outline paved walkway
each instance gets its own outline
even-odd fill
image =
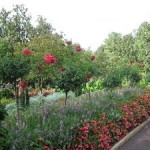
[[[121,147],[117,150],[150,150],[150,122],[142,129],[134,136],[127,142]]]

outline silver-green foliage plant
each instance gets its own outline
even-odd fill
[[[45,104],[45,105],[51,102],[54,102],[60,99],[65,99],[65,93],[59,92],[55,92],[55,93],[45,96],[44,96],[41,94],[39,94],[35,96],[30,97],[30,107],[36,107],[36,106],[41,104],[41,105]],[[16,112],[16,105],[15,103],[11,103],[6,105],[6,110],[8,114],[12,114],[12,113]],[[73,99],[74,95],[74,94],[70,92],[68,93],[68,97],[72,97]]]

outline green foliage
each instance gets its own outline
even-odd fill
[[[117,70],[112,71],[111,73],[106,76],[102,82],[102,86],[108,88],[114,88],[120,86],[121,86],[122,80],[122,73],[119,72],[121,71],[117,69]]]
[[[31,16],[27,14],[27,10],[29,10],[22,5],[15,5],[11,11],[7,11],[3,8],[0,13],[0,34],[2,38],[8,39],[8,41],[12,44],[14,44],[18,42],[22,42],[20,43],[27,42],[32,37],[34,32],[33,30],[33,26],[31,24]]]
[[[97,69],[96,69],[98,73],[98,75],[97,76],[101,78],[99,79],[101,79],[107,76],[107,73],[108,75],[110,71],[111,72],[113,68],[117,66],[119,61],[120,61],[120,57],[111,52],[106,50],[105,47],[105,45],[102,45],[96,52],[95,54],[96,58]]]
[[[0,101],[0,103],[5,105],[10,104],[15,102],[15,99],[9,98],[2,98]]]
[[[6,118],[7,113],[5,109],[5,105],[1,104],[0,105],[0,123],[3,119],[4,121],[5,116]]]
[[[19,58],[12,56],[14,57],[8,56],[4,57],[2,58],[4,59],[0,59],[0,71],[1,69],[0,80],[4,81],[2,82],[7,82],[14,83],[17,79],[22,77],[28,73],[29,73],[30,67],[30,66],[26,60],[21,60],[23,59]]]
[[[108,52],[110,52],[116,56],[123,57],[132,58],[134,55],[134,51],[132,51],[134,44],[134,36],[133,38],[132,34],[130,34],[124,35],[124,36],[119,33],[118,33],[113,32],[109,34],[107,39],[106,39],[104,44],[103,47],[103,51]]]
[[[4,39],[0,38],[0,58],[1,58],[9,54],[12,54],[13,52],[13,48],[10,44],[9,42]]]
[[[65,68],[67,69],[63,72],[61,77],[57,79],[56,83],[59,88],[65,90],[63,91],[67,91],[67,92],[71,90],[72,91],[74,91],[82,85],[86,80],[81,71],[80,72],[80,68],[76,68],[73,66],[69,66],[71,67]]]
[[[124,78],[126,78],[128,82],[130,82],[131,85],[134,85],[138,83],[141,79],[140,69],[138,65],[136,63],[135,65],[127,66],[126,66],[122,68],[123,70]]]
[[[115,75],[111,74],[109,75],[104,79],[102,83],[103,87],[112,88],[113,88],[117,87],[121,85],[121,79],[117,78]]]
[[[88,82],[93,75],[95,75],[96,71],[96,64],[94,63],[94,59],[92,62],[90,55],[91,57],[91,53],[89,52],[85,52],[83,49],[79,52],[75,50],[75,46],[77,45],[68,45],[70,46],[66,46],[66,51],[68,54],[68,56],[64,57],[64,61],[62,65],[65,69],[66,70],[61,71],[61,69],[58,73],[58,74],[55,79],[57,81],[55,82],[57,87],[65,91],[66,95],[68,91],[74,91],[78,97],[82,92],[82,88],[84,85],[84,83]],[[86,76],[90,74],[90,77],[88,77]]]
[[[5,98],[12,98],[13,96],[12,90],[5,88],[3,89],[1,89],[0,92],[0,99]]]
[[[102,89],[102,81],[100,80],[90,80],[90,81],[86,83],[85,87],[82,88],[82,92],[84,93],[90,90],[92,92],[94,92]]]
[[[112,52],[118,54],[120,50],[120,46],[122,38],[122,35],[119,33],[117,33],[113,32],[109,34],[107,39],[105,41],[104,50]]]
[[[38,21],[38,23],[35,29],[37,33],[36,34],[40,35],[44,35],[52,33],[53,29],[54,30],[51,24],[47,23],[45,18],[41,17],[43,16],[38,16],[37,23]]]
[[[141,79],[141,75],[137,72],[132,70],[130,73],[129,79],[132,84],[134,84],[138,83]]]
[[[9,146],[10,141],[8,133],[9,135],[9,133],[7,129],[3,127],[1,123],[7,115],[7,113],[5,109],[5,105],[1,104],[0,105],[0,150],[8,150],[10,145]]]
[[[0,150],[8,150],[10,147],[10,141],[8,133],[9,133],[7,129],[4,128],[1,124],[0,122]]]
[[[134,63],[138,63],[138,64],[141,68],[140,73],[145,73],[149,72],[150,64],[150,43],[149,45],[150,37],[150,33],[149,35],[150,27],[150,23],[148,22],[143,22],[137,30],[132,32],[131,34],[123,35],[122,34],[113,32],[109,34],[107,39],[104,41],[103,45],[100,46],[96,52],[97,56],[97,61],[99,68],[100,77],[102,78],[106,77],[108,73],[114,70],[114,68],[118,67],[118,62],[122,62],[123,63],[119,66],[126,65],[130,61],[134,61]],[[138,73],[134,74],[130,72],[130,78],[131,82],[135,83],[139,82],[139,81],[141,77],[137,74]]]
[[[150,33],[149,35],[150,29],[150,23],[145,21],[145,22],[142,23],[136,32],[135,37],[135,39],[134,50],[138,51],[136,53],[138,59],[143,60],[143,65],[144,63],[143,68],[144,72],[149,72],[150,64],[150,45],[149,40],[150,42]]]
[[[145,80],[147,84],[150,82],[150,73],[147,73],[145,77]]]
[[[140,71],[139,67],[135,64],[136,65],[120,65],[119,63],[118,68],[116,68],[107,75],[105,79],[104,77],[103,84],[102,82],[103,87],[112,88],[117,87],[121,87],[121,86],[124,81],[128,82],[125,84],[132,86],[132,85],[136,85],[141,79]]]

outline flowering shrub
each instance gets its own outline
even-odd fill
[[[136,96],[135,100],[142,106],[144,107],[149,116],[150,116],[150,94],[146,93],[148,94],[143,94]]]
[[[91,77],[95,75],[96,69],[94,68],[95,64],[93,61],[92,64],[90,59],[91,53],[87,54],[81,47],[79,44],[74,44],[76,45],[70,45],[65,47],[68,54],[63,58],[63,62],[59,67],[59,71],[55,76],[55,80],[54,82],[56,87],[64,91],[66,95],[65,102],[65,107],[66,105],[67,98],[67,94],[70,90],[71,91],[75,92],[75,95],[78,96],[82,94],[82,87],[86,85],[84,84],[89,81]],[[78,53],[80,51],[82,52]],[[76,52],[74,51],[78,51]]]

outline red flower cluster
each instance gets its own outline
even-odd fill
[[[73,44],[72,43],[72,41],[70,40],[66,40],[66,44],[69,45]]]
[[[91,56],[90,60],[91,59],[92,62],[95,58],[95,56]]]
[[[136,95],[136,100],[141,106],[145,106],[143,107],[147,110],[146,111],[150,117],[150,94],[148,93],[144,94],[141,94],[137,96]]]
[[[51,64],[55,62],[56,60],[56,58],[52,55],[48,53],[47,52],[44,56],[44,60],[47,64]]]
[[[92,76],[92,74],[88,73],[90,74],[86,74],[85,77],[85,78],[90,79]]]
[[[75,49],[77,50],[75,51],[79,51],[78,52],[82,50],[80,45],[76,45]]]
[[[22,50],[23,54],[28,55],[32,52],[28,49],[24,49]]]
[[[63,71],[61,72],[65,71],[65,69],[62,65],[59,69],[61,70],[59,71]]]
[[[21,88],[24,88],[28,86],[29,85],[22,80],[20,80],[18,85],[20,89]]]

